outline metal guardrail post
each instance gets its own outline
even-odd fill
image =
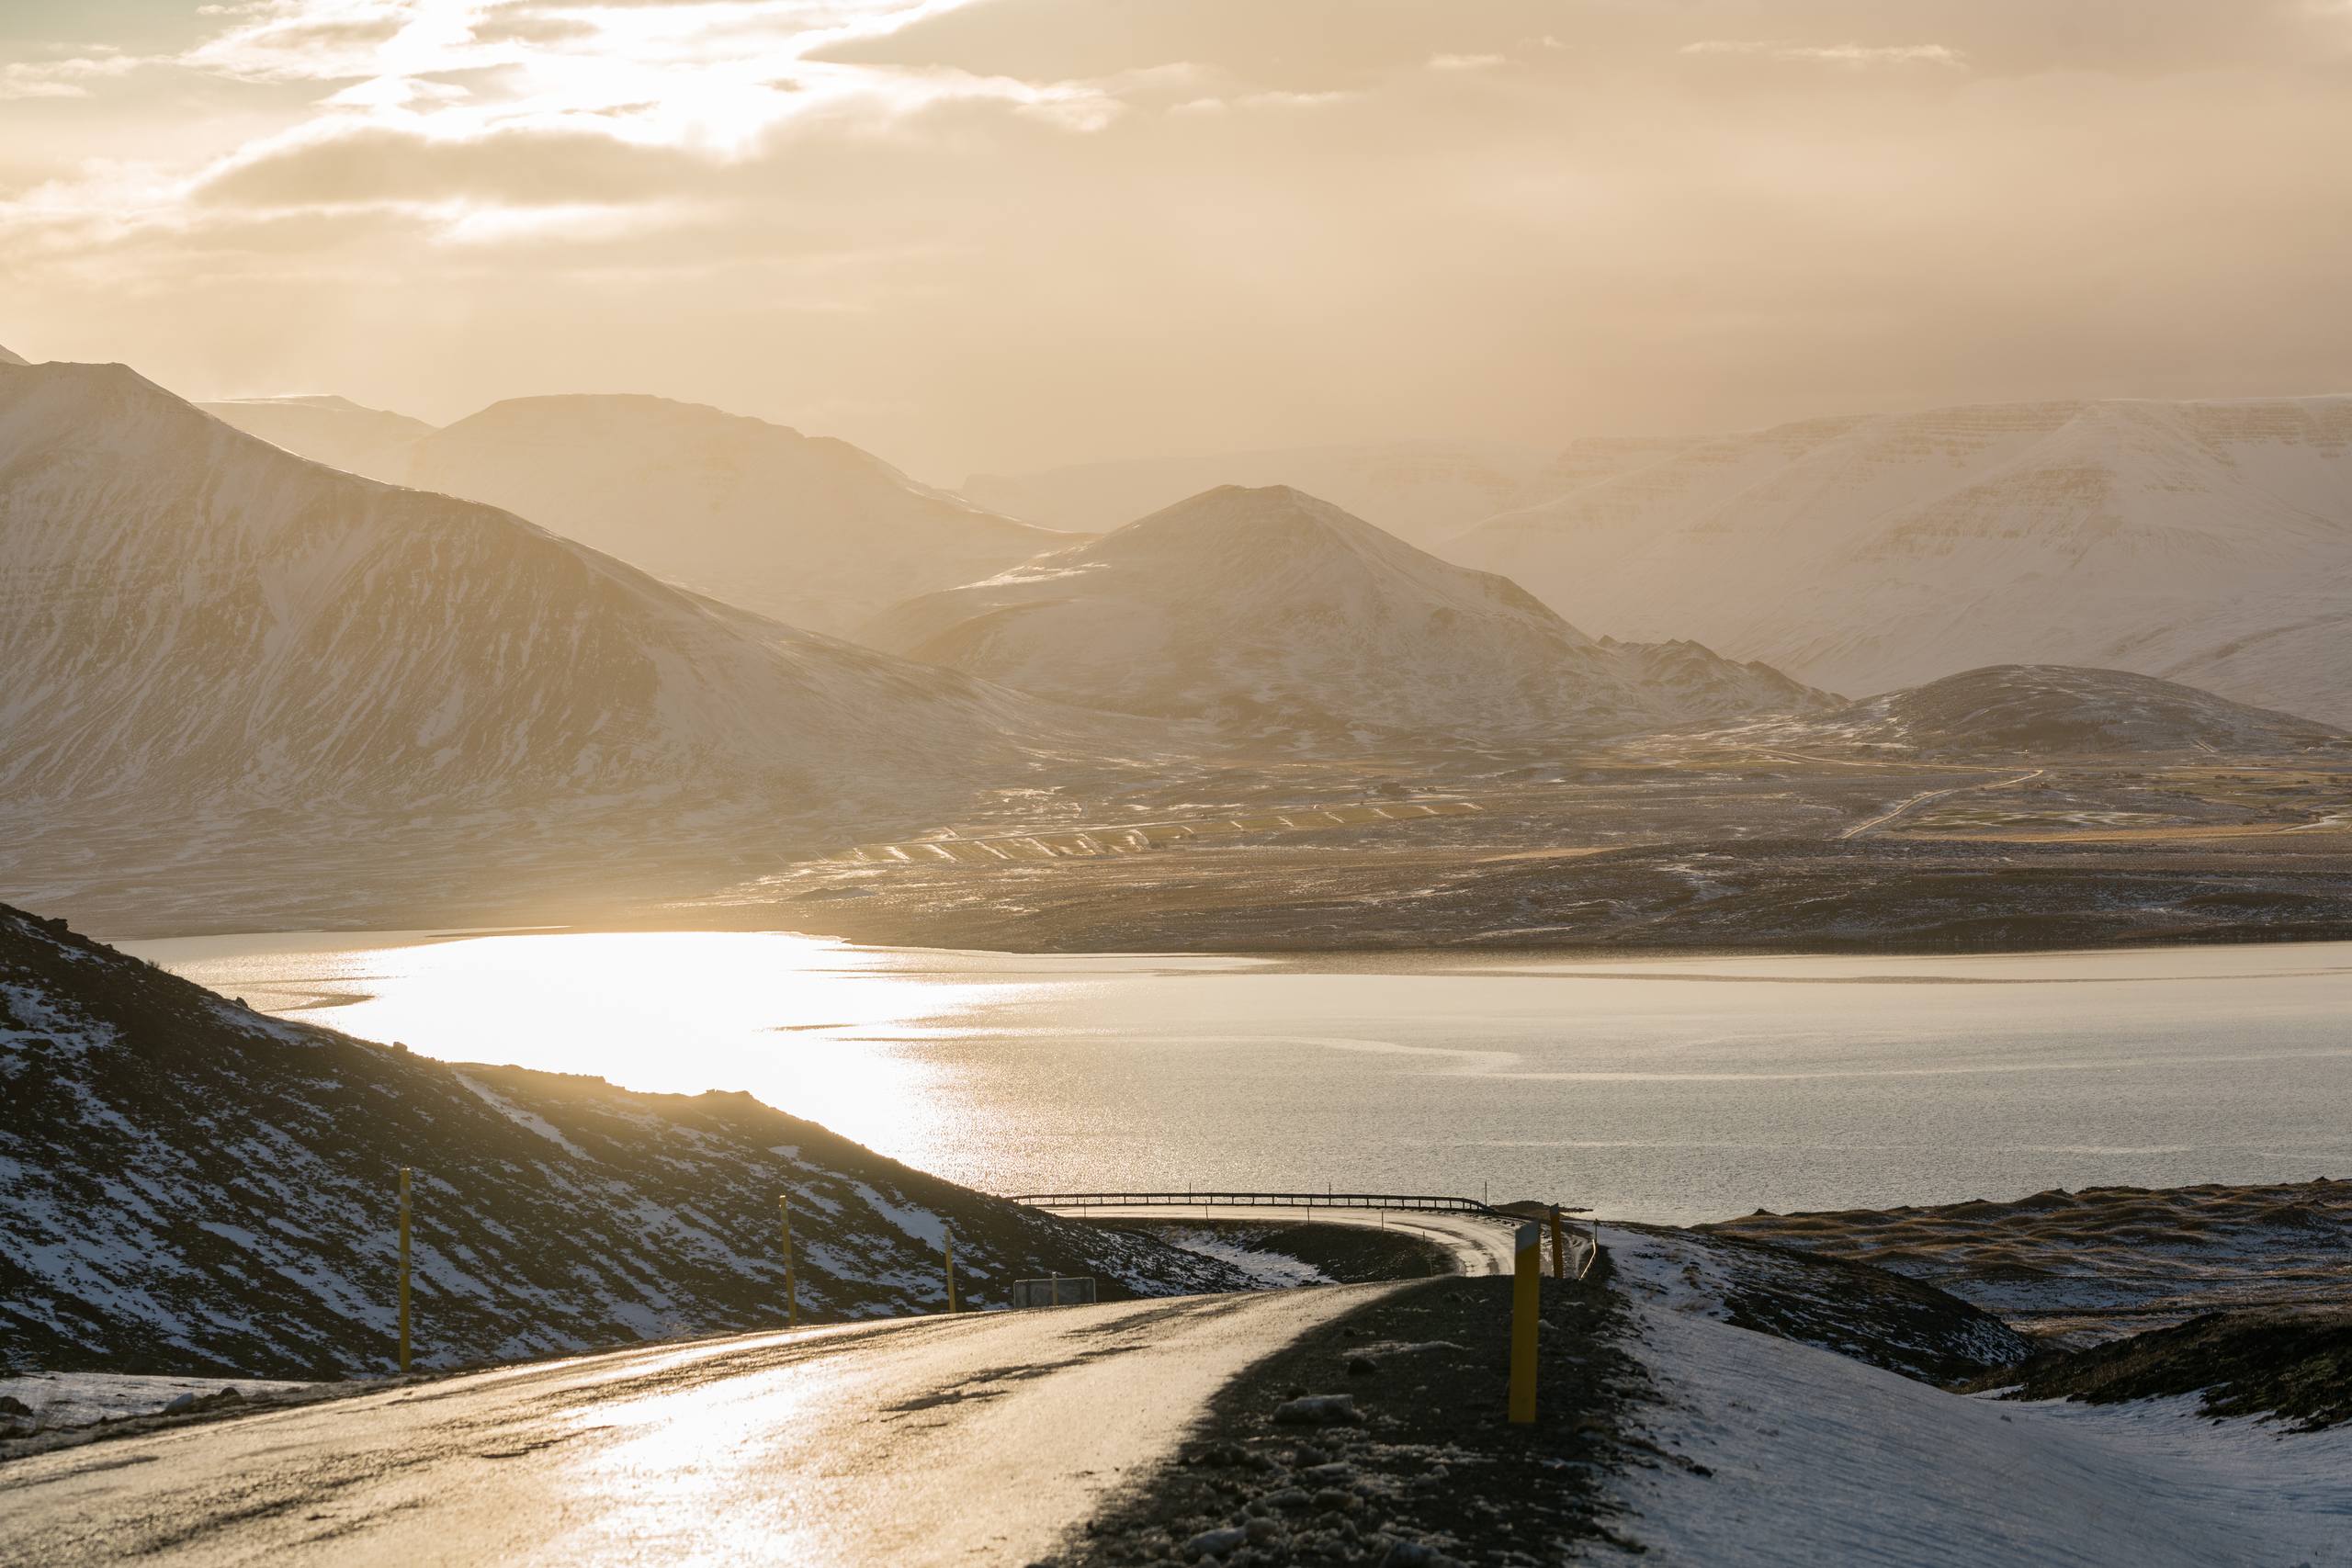
[[[787,1297],[787,1325],[791,1327],[797,1327],[798,1317],[793,1238],[789,1210],[788,1195],[779,1194],[779,1201],[786,1291]]]
[[[401,1168],[398,1179],[398,1224],[399,1281],[398,1299],[399,1369],[403,1374],[410,1371],[412,1353],[411,1279],[412,1266],[411,1210],[412,1168]]]
[[[1536,1369],[1541,1295],[1541,1230],[1532,1223],[1521,1225],[1516,1237],[1509,1387],[1509,1421],[1513,1424],[1532,1423],[1536,1410]]]

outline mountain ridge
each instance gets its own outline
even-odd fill
[[[335,394],[303,394],[200,402],[197,406],[231,425],[296,454],[357,475],[398,483],[405,466],[408,449],[436,428],[429,423],[393,412],[368,407]]]
[[[1827,699],[1772,672],[1733,666],[1692,646],[1677,654],[1650,654],[1590,638],[1508,579],[1449,564],[1293,487],[1221,486],[1099,538],[962,587],[909,601],[871,623],[864,635],[876,644],[1059,701],[1160,717],[1210,719],[1230,729],[1364,740],[1375,736],[1524,738],[1658,725],[1676,718],[1750,711],[1765,698],[1796,708],[1826,706]],[[1651,660],[1682,667],[1681,690],[1671,694],[1645,683],[1641,671]],[[1721,678],[1710,691],[1701,672],[1711,665]]]
[[[803,628],[843,636],[881,607],[910,594],[967,580],[1072,542],[1070,536],[994,514],[967,500],[917,481],[878,457],[841,440],[702,405],[640,394],[573,394],[504,400],[420,438],[407,448],[398,481],[495,504],[678,583]]]

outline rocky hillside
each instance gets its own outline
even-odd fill
[[[2352,396],[2235,402],[2100,401],[1991,405],[1810,421],[1704,441],[1478,525],[1445,546],[1450,558],[1510,576],[1566,615],[1634,637],[1691,636],[1738,658],[1762,659],[1815,684],[1849,692],[1884,691],[2005,660],[2117,668],[2188,682],[2239,701],[2352,724]]]
[[[2005,665],[1973,671],[1865,701],[1812,726],[1823,737],[1924,754],[2039,758],[2132,754],[2205,753],[2241,759],[2352,750],[2352,737],[2326,725],[2226,700],[2181,684],[2124,671],[2057,666]]]
[[[1283,486],[1255,490],[1225,486],[1088,543],[968,585],[911,601],[877,619],[864,635],[875,645],[1069,703],[1155,716],[1209,719],[1231,731],[1315,740],[1526,739],[1654,728],[1702,719],[1828,706],[1827,699],[1761,667],[1734,665],[1688,643],[1660,649],[1595,641],[1507,581],[1449,565],[1316,498]]]
[[[1996,1313],[2041,1342],[2078,1347],[2215,1313],[2342,1303],[2352,1286],[2352,1182],[2320,1180],[2244,1187],[2212,1185],[2158,1190],[2116,1187],[2046,1191],[2010,1201],[1781,1215],[1764,1213],[1704,1227],[1709,1232],[1867,1263],[1931,1284]]]
[[[906,597],[965,581],[1073,542],[1069,536],[1011,520],[919,482],[850,444],[700,406],[645,396],[562,396],[504,400],[414,443],[384,478],[500,506],[661,577],[802,628],[846,635],[879,610]]]
[[[243,399],[198,405],[224,423],[294,453],[349,472],[377,479],[398,479],[408,465],[410,449],[435,427],[410,416],[365,407],[335,395],[305,395]]]
[[[791,1195],[804,1319],[821,1321],[941,1309],[943,1230],[954,1231],[963,1300],[1001,1303],[1011,1280],[1050,1272],[1097,1275],[1106,1294],[1184,1292],[1240,1283],[1229,1267],[1134,1235],[1057,1220],[930,1177],[741,1094],[643,1095],[594,1080],[508,1068],[454,1066],[267,1018],[18,909],[0,911],[0,1362],[51,1369],[314,1377],[386,1371],[395,1357],[395,1172],[414,1168],[416,1338],[423,1365],[444,1366],[781,1322],[785,1309],[776,1201]]]

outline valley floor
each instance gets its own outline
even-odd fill
[[[2295,761],[2082,759],[2034,767],[1806,751],[1702,738],[1620,742],[1577,756],[1401,759],[1354,771],[1303,765],[1228,772],[1122,799],[981,818],[915,839],[861,845],[675,906],[672,921],[779,927],[878,944],[1044,952],[1268,952],[1444,948],[1844,951],[2026,950],[2189,942],[2329,939],[2352,935],[2352,768]]]
[[[1096,765],[1046,787],[1003,791],[928,818],[781,818],[738,800],[606,801],[594,807],[369,823],[283,813],[139,825],[52,810],[18,825],[0,896],[119,938],[261,931],[513,927],[786,930],[876,944],[1024,952],[1275,952],[1479,947],[1566,950],[1955,951],[2352,937],[2352,766],[2330,760],[2190,757],[1941,761],[1715,737],[1630,739],[1558,750],[1309,759],[1278,754]]]

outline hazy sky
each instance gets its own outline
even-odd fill
[[[1576,434],[1724,428],[1850,409],[2052,394],[2231,395],[2352,388],[2352,0],[0,0],[0,343],[36,358],[122,358],[191,396],[326,389],[440,420],[521,392],[632,389],[691,398],[849,437],[932,479],[1092,457],[1416,434],[1550,442]]]

